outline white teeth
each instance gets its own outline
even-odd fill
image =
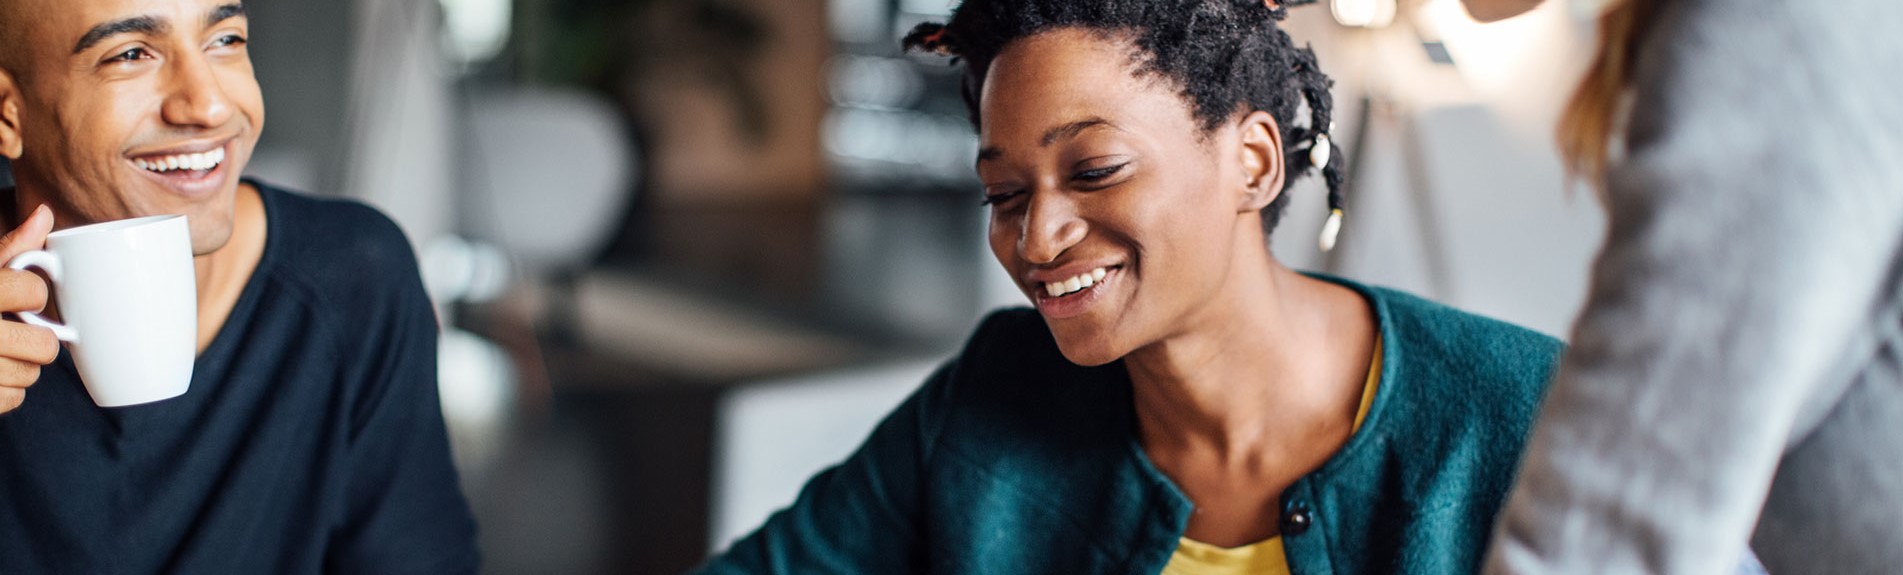
[[[1095,285],[1103,280],[1107,275],[1107,270],[1103,268],[1097,268],[1090,271],[1062,281],[1044,283],[1044,288],[1047,294],[1052,297],[1057,297],[1077,292]]]
[[[133,162],[136,167],[156,172],[166,172],[183,169],[197,171],[214,169],[221,164],[225,158],[225,152],[221,147],[208,152],[167,156],[162,158],[144,159],[134,159]]]

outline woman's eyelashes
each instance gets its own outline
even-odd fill
[[[1078,187],[1088,190],[1102,189],[1120,182],[1119,176],[1125,175],[1131,162],[1124,161],[1111,165],[1080,170],[1070,175],[1070,182]],[[1028,192],[1023,188],[1014,186],[996,185],[985,186],[985,195],[980,205],[989,206],[1001,206]]]
[[[981,201],[981,205],[988,206],[998,206],[1022,194],[1021,191],[1012,190],[995,192],[987,189],[984,199]]]
[[[1121,172],[1128,166],[1128,162],[1108,166],[1084,170],[1078,172],[1073,175],[1072,180],[1078,182],[1089,184],[1103,183]]]

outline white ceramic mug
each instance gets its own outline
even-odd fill
[[[62,341],[68,342],[83,383],[97,406],[120,407],[178,397],[188,390],[197,348],[196,277],[187,220],[182,214],[111,221],[54,232],[48,236],[46,249],[22,253],[5,264],[11,269],[40,268],[52,281],[62,324],[52,322],[35,313],[18,313],[23,322],[50,329]]]

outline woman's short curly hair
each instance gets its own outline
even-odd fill
[[[978,97],[990,64],[1010,43],[1045,32],[1070,28],[1101,32],[1131,42],[1138,74],[1153,74],[1174,83],[1205,131],[1212,131],[1245,110],[1265,110],[1277,120],[1285,147],[1286,188],[1313,165],[1309,148],[1331,125],[1332,104],[1330,92],[1332,81],[1319,70],[1313,50],[1297,46],[1276,23],[1286,18],[1286,4],[1306,4],[1315,0],[1292,0],[1273,5],[1261,0],[965,0],[952,14],[948,22],[919,24],[903,40],[904,48],[952,56],[966,65],[963,93],[974,125],[980,123]],[[1329,207],[1341,207],[1342,154],[1330,153],[1327,165],[1319,167],[1329,190]],[[1273,229],[1285,208],[1290,194],[1283,193],[1263,211],[1265,227]],[[1305,102],[1310,118],[1298,124],[1296,116]]]

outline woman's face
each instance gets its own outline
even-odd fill
[[[988,239],[994,255],[1045,318],[1066,358],[1081,365],[1102,365],[1200,324],[1223,292],[1238,256],[1268,258],[1257,212],[1281,187],[1279,142],[1265,113],[1251,114],[1257,125],[1231,123],[1206,134],[1175,86],[1160,77],[1136,74],[1130,45],[1116,37],[1065,28],[1015,41],[991,62],[980,96],[980,151],[977,169],[992,209]]]

